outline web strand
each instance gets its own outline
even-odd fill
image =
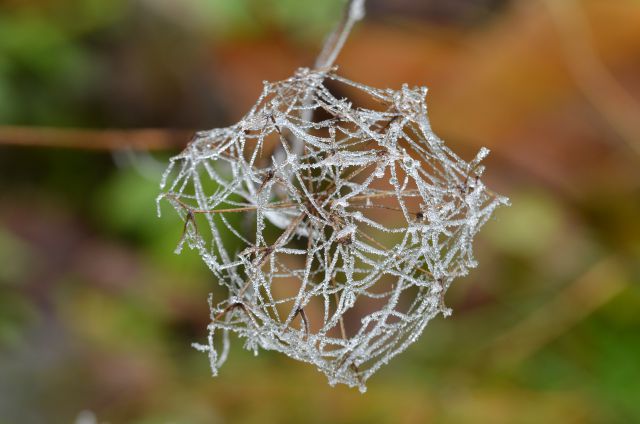
[[[429,321],[439,314],[449,315],[443,296],[453,281],[477,265],[472,255],[472,239],[497,207],[508,201],[487,189],[482,182],[482,161],[489,151],[484,148],[468,163],[451,151],[430,129],[425,101],[426,88],[404,86],[399,90],[379,90],[350,81],[329,70],[300,69],[291,79],[266,84],[257,104],[242,120],[233,126],[199,133],[183,152],[172,159],[164,178],[162,199],[172,204],[185,223],[182,244],[196,250],[228,293],[225,299],[212,305],[208,344],[197,346],[209,355],[214,376],[226,358],[229,332],[240,336],[249,350],[274,350],[316,366],[333,384],[340,383],[365,389],[367,378],[417,339]],[[370,98],[379,109],[356,107],[347,99],[335,97],[323,84],[327,80]],[[310,118],[316,111],[330,117],[317,122]],[[290,148],[291,139],[298,140],[304,148],[298,151]]]

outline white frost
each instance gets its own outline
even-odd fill
[[[487,190],[480,180],[487,149],[482,148],[474,160],[466,162],[449,149],[430,129],[425,101],[426,88],[404,86],[399,90],[380,90],[349,81],[332,72],[303,69],[285,81],[265,84],[264,92],[249,114],[232,127],[199,133],[185,151],[173,158],[164,179],[161,199],[169,201],[186,223],[183,244],[198,251],[218,280],[228,291],[228,298],[212,306],[207,344],[193,346],[209,355],[214,376],[227,356],[230,331],[245,339],[245,347],[257,353],[260,348],[279,351],[295,359],[310,363],[326,374],[331,384],[342,383],[364,389],[367,378],[416,340],[432,317],[451,314],[442,300],[452,281],[475,265],[472,253],[473,238],[497,207],[508,200]],[[321,82],[328,79],[369,96],[380,109],[355,108],[348,99],[336,98]],[[329,118],[313,123],[310,110]]]

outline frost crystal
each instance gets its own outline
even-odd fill
[[[342,383],[365,390],[365,382],[373,373],[416,340],[430,319],[439,314],[451,314],[442,299],[451,282],[476,265],[472,253],[472,239],[497,206],[508,201],[488,190],[480,179],[484,168],[479,164],[489,151],[482,148],[474,160],[465,163],[431,131],[425,101],[426,87],[378,90],[342,78],[333,71],[300,70],[292,77],[282,82],[266,83],[257,104],[234,126],[199,133],[183,152],[172,159],[162,183],[166,191],[158,198],[170,201],[185,222],[181,243],[197,250],[229,295],[217,304],[210,298],[211,316],[208,344],[195,346],[209,355],[214,376],[227,356],[230,331],[245,339],[245,347],[257,352],[259,348],[279,351],[295,359],[311,363],[328,376],[330,384]],[[340,86],[342,92],[359,90],[370,100],[367,108],[353,105],[349,100],[334,96],[324,83]]]

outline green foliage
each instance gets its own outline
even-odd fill
[[[275,27],[301,41],[308,41],[321,39],[332,27],[339,18],[341,11],[341,7],[345,2],[341,0],[309,1],[287,0],[268,0],[261,2],[256,2],[252,0],[217,0],[211,1],[193,0],[200,8],[208,10],[215,25],[215,31],[221,36],[233,34],[245,36],[249,34],[259,35],[266,29]]]
[[[0,73],[0,123],[38,123],[45,124],[77,123],[76,119],[65,113],[90,85],[94,71],[89,54],[84,48],[76,43],[65,30],[42,17],[29,15],[16,17],[0,15]]]

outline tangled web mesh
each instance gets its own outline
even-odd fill
[[[480,180],[483,170],[480,161],[489,153],[484,147],[470,163],[460,159],[430,129],[425,102],[426,88],[374,89],[342,78],[332,70],[324,72],[301,69],[288,80],[266,84],[256,104],[240,122],[230,127],[200,132],[183,152],[172,159],[161,184],[165,191],[159,198],[170,202],[186,224],[178,252],[184,244],[197,250],[229,296],[216,304],[210,297],[211,317],[208,344],[195,346],[208,353],[214,376],[227,357],[230,331],[245,339],[245,347],[257,353],[258,348],[279,351],[295,359],[311,363],[328,376],[330,384],[342,383],[365,390],[365,381],[382,366],[416,340],[430,319],[451,313],[442,300],[453,279],[465,274],[476,265],[472,253],[472,239],[497,206],[508,200],[489,191]],[[344,90],[358,90],[370,100],[371,108],[359,107],[332,94],[326,86],[327,82]]]

